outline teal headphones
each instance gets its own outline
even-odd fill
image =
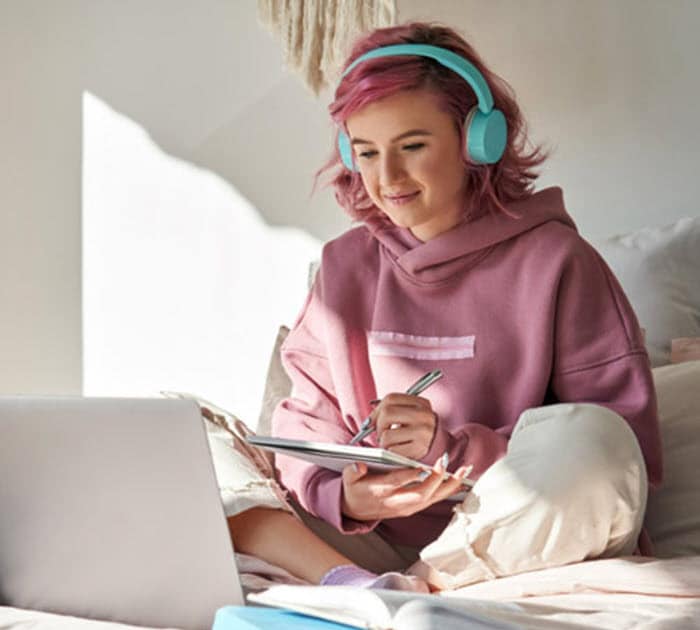
[[[421,44],[401,44],[377,48],[362,55],[351,64],[342,75],[341,80],[356,66],[365,60],[389,56],[413,55],[431,58],[460,75],[471,87],[476,94],[478,105],[470,111],[464,122],[466,151],[470,159],[476,163],[489,164],[497,162],[502,156],[506,146],[507,136],[507,125],[503,113],[494,107],[493,98],[485,79],[475,66],[464,58],[444,48]],[[343,164],[351,171],[358,171],[353,161],[352,148],[348,135],[341,128],[338,138],[338,147]]]

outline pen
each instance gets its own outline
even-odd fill
[[[410,387],[408,389],[406,393],[410,395],[418,395],[424,391],[433,383],[442,377],[442,373],[441,370],[434,370],[424,375]],[[371,425],[371,416],[369,416],[361,423],[359,432],[350,440],[350,444],[355,444],[365,437],[370,433],[375,430],[375,427]]]

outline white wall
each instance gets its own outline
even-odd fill
[[[81,142],[83,93],[89,92],[145,129],[165,152],[223,177],[258,208],[266,208],[263,218],[278,225],[316,222],[317,230],[326,235],[336,232],[342,223],[334,213],[330,196],[321,194],[309,204],[311,172],[327,156],[329,128],[320,105],[280,66],[280,51],[271,36],[257,24],[255,2],[167,0],[64,0],[55,3],[38,0],[3,0],[0,4],[0,278],[3,314],[0,320],[0,393],[80,393],[82,384],[81,313]]]
[[[323,240],[349,226],[327,190],[308,200],[313,173],[329,154],[331,131],[325,112],[328,92],[316,101],[297,79],[280,68],[280,46],[257,24],[254,0],[118,0],[3,0],[0,4],[0,294],[4,311],[0,319],[0,392],[81,392],[81,104],[85,90],[143,127],[165,152],[223,177],[254,204],[268,224],[296,226]],[[695,65],[700,49],[695,33],[700,22],[700,3],[690,0],[585,0],[440,0],[427,14],[422,0],[399,0],[399,17],[445,20],[463,30],[497,72],[512,84],[529,119],[534,138],[556,148],[541,183],[564,185],[567,202],[584,235],[596,236],[699,214],[696,168],[700,121],[695,111],[700,95],[700,76]]]
[[[309,261],[318,259],[322,243],[296,227],[269,227],[254,207],[224,178],[163,152],[139,125],[87,92],[83,101],[82,196],[82,293],[83,393],[89,396],[158,396],[162,390],[192,392],[232,411],[253,426],[259,416],[269,361],[281,322],[293,323],[306,296]]]

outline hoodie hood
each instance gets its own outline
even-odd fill
[[[387,226],[386,222],[366,222],[366,227],[379,242],[385,254],[406,274],[419,283],[430,284],[442,281],[456,273],[477,264],[495,246],[550,221],[558,221],[576,230],[576,225],[564,208],[562,188],[552,187],[535,193],[523,200],[511,203],[506,206],[517,218],[501,213],[488,213],[472,221],[462,223],[426,242],[421,241],[412,234],[409,229],[391,225]]]

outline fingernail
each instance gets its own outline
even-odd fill
[[[422,470],[418,475],[418,480],[421,482],[425,481],[431,474],[431,472],[426,470]]]
[[[357,463],[354,463],[352,464],[354,472],[359,472],[359,467]]]
[[[449,456],[448,452],[445,452],[442,456],[440,460],[440,463],[443,469],[447,469],[447,467],[449,463]]]
[[[381,399],[375,399],[370,401],[369,400],[369,404],[372,406],[375,406],[381,402]]]

